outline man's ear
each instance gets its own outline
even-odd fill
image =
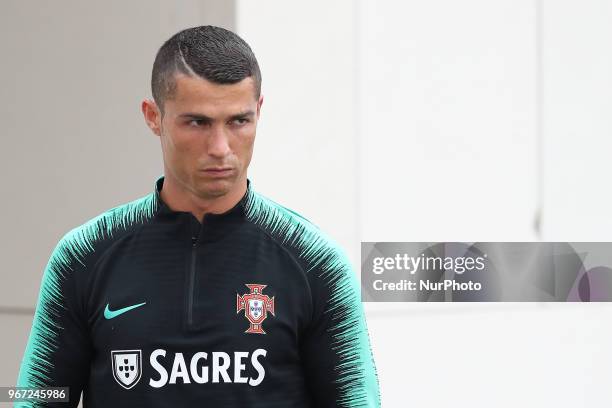
[[[158,136],[160,136],[161,119],[161,115],[159,110],[156,104],[153,100],[149,99],[144,99],[141,104],[141,109],[146,123],[149,128]]]

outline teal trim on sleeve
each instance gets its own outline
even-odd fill
[[[286,244],[294,247],[308,266],[307,273],[314,270],[321,271],[321,278],[330,289],[332,294],[327,305],[326,313],[332,313],[334,324],[332,330],[334,341],[332,347],[338,354],[342,363],[336,367],[338,388],[340,392],[340,400],[336,403],[341,407],[380,407],[380,399],[378,377],[370,344],[366,321],[360,297],[361,292],[357,279],[343,250],[315,225],[294,211],[290,210],[250,189],[245,206],[247,218],[267,231]]]
[[[113,236],[117,231],[147,220],[154,215],[157,204],[153,193],[109,210],[71,230],[62,237],[52,253],[44,271],[30,333],[21,364],[16,386],[29,387],[43,387],[49,385],[59,385],[53,383],[53,354],[62,346],[58,342],[60,331],[64,330],[60,323],[63,315],[69,312],[67,302],[64,283],[79,265],[85,266],[84,259],[86,255],[94,251],[94,244],[99,240]]]

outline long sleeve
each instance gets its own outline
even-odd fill
[[[17,384],[21,387],[69,387],[70,403],[46,403],[24,402],[16,403],[15,407],[36,407],[41,406],[74,407],[78,405],[81,392],[86,384],[88,378],[91,350],[86,321],[80,308],[75,281],[75,271],[84,266],[79,263],[79,255],[84,249],[67,233],[56,246],[44,271],[30,333],[21,364]]]
[[[301,344],[301,353],[307,381],[315,407],[380,407],[380,394],[377,374],[356,276],[347,258],[338,247],[332,251],[324,251],[317,258],[321,259],[316,267],[308,273],[313,303],[313,317],[311,323],[305,332]]]

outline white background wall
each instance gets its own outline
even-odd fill
[[[612,197],[609,187],[611,132],[612,4],[603,0],[450,0],[414,1],[229,1],[46,2],[10,0],[0,4],[0,77],[3,131],[0,168],[5,176],[1,203],[3,278],[0,287],[0,322],[3,328],[0,385],[14,384],[43,269],[54,246],[64,232],[107,209],[150,192],[154,178],[162,172],[159,147],[140,117],[139,100],[149,94],[150,71],[156,49],[173,33],[187,26],[211,23],[235,29],[253,47],[262,68],[264,102],[250,175],[257,190],[309,217],[345,247],[357,268],[360,241],[451,241],[610,240]],[[612,331],[606,323],[612,314],[607,304],[482,303],[478,304],[365,304],[385,407],[541,407],[610,406],[609,392]],[[533,226],[539,212],[542,220],[538,231]]]
[[[609,182],[612,174],[612,52],[609,39],[612,33],[612,2],[604,0],[573,1],[567,0],[543,1],[542,26],[543,46],[542,50],[543,68],[542,87],[543,163],[544,183],[542,191],[543,199],[543,237],[547,240],[589,240],[612,241],[612,189]]]
[[[460,1],[433,0],[397,2],[393,1],[362,1],[359,25],[360,108],[359,113],[361,150],[359,169],[362,239],[373,241],[464,241],[531,240],[535,238],[532,225],[536,207],[535,103],[534,99],[535,21],[533,2],[510,0],[472,0]]]

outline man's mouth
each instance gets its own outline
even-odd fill
[[[233,169],[229,167],[212,167],[201,170],[206,174],[212,176],[216,176],[218,177],[225,176],[229,175],[232,171]]]

